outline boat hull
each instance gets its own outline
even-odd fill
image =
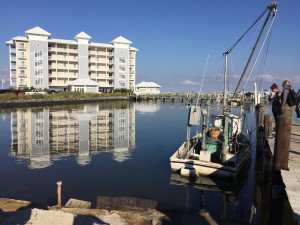
[[[235,178],[239,173],[250,157],[250,148],[246,148],[243,152],[238,155],[232,156],[235,157],[237,162],[234,166],[218,163],[203,161],[198,158],[202,158],[197,154],[192,154],[193,150],[189,151],[192,152],[185,158],[180,158],[179,155],[180,150],[176,152],[170,157],[171,171],[180,173],[182,169],[186,170],[187,169],[195,170],[198,175],[205,176],[212,176],[228,178]]]

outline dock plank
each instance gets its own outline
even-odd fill
[[[294,213],[294,219],[296,220],[296,224],[300,224],[300,194],[299,190],[300,184],[300,132],[300,125],[295,123],[292,124],[291,134],[290,149],[289,154],[288,171],[284,170],[281,170],[281,175],[284,183],[286,187],[286,192],[292,209]],[[268,138],[269,145],[273,154],[274,152],[275,138]],[[273,131],[273,137],[275,134]],[[275,125],[273,123],[273,128]]]

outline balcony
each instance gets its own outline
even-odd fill
[[[24,64],[19,64],[18,67],[21,68],[26,68],[28,67]]]
[[[59,61],[63,61],[64,62],[68,61],[67,57],[59,56],[57,56],[56,60]]]
[[[19,56],[18,54],[18,59],[26,59],[26,56],[22,54],[20,54]]]
[[[68,50],[69,54],[77,54],[78,53],[78,49],[70,48]]]
[[[48,47],[48,51],[51,52],[56,52],[57,50],[57,48],[55,47]]]
[[[10,50],[10,54],[11,54],[15,55],[16,53],[16,49],[15,48],[11,48]]]
[[[94,50],[89,50],[88,53],[90,55],[96,55],[97,52]]]
[[[69,61],[72,62],[77,62],[78,60],[78,58],[76,57],[69,57]]]
[[[27,74],[25,73],[21,74],[19,74],[19,77],[27,77]]]
[[[26,47],[24,45],[23,47],[19,46],[18,49],[18,50],[25,51],[26,49]]]
[[[56,56],[52,55],[50,56],[48,56],[48,60],[55,61],[56,60]]]
[[[69,71],[77,71],[78,69],[78,67],[69,67]]]

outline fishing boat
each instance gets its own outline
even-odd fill
[[[229,101],[228,96],[227,80],[228,74],[228,56],[233,49],[241,39],[241,38],[228,50],[224,54],[225,58],[224,81],[224,103],[223,112],[219,114],[214,114],[210,115],[208,108],[200,106],[197,101],[196,105],[189,106],[187,129],[187,138],[170,158],[170,162],[172,171],[177,173],[184,177],[195,178],[199,176],[213,176],[227,178],[236,178],[249,159],[251,154],[251,147],[249,133],[244,129],[245,117],[243,106],[245,96],[241,93],[237,98],[237,92],[255,52],[260,39],[264,33],[267,37],[268,36],[277,12],[277,2],[270,3],[265,11],[267,14],[265,21],[253,48],[244,70],[233,94],[234,100]],[[195,136],[190,137],[191,126],[199,126],[200,130]],[[270,23],[268,32],[264,32],[265,29],[271,16],[274,16]],[[238,113],[232,113],[232,107],[239,107]],[[253,70],[254,63],[248,76],[247,81]],[[250,30],[248,30],[242,37]],[[264,47],[262,43],[261,48]],[[263,13],[260,18],[265,14]]]

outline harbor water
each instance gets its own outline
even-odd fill
[[[18,199],[51,206],[57,204],[57,181],[62,180],[62,200],[64,205],[71,198],[79,199],[92,202],[93,207],[97,207],[97,200],[98,196],[115,197],[131,197],[152,200],[157,202],[157,208],[165,211],[192,212],[208,213],[212,218],[221,219],[228,222],[248,224],[259,224],[264,216],[257,199],[257,190],[255,182],[255,138],[251,138],[252,148],[252,153],[249,166],[243,172],[243,177],[236,182],[221,181],[203,178],[203,182],[192,183],[176,174],[171,173],[169,157],[174,153],[186,138],[186,130],[188,110],[186,103],[153,101],[145,102],[124,102],[83,104],[60,106],[8,109],[2,109],[0,115],[0,197]],[[247,119],[246,129],[255,137],[255,113],[253,103],[249,101],[245,108]],[[222,106],[212,105],[212,112],[221,113]],[[265,107],[267,113],[271,114],[269,102]],[[192,128],[192,134],[196,132],[196,128]]]

